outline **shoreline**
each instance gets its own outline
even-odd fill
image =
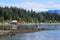
[[[21,24],[60,24],[60,23],[18,23]]]
[[[0,30],[0,36],[15,36],[17,34],[21,34],[28,33],[41,31],[45,30],[49,30],[50,29],[38,28],[32,29],[28,28],[30,29],[26,29],[14,30]]]
[[[14,36],[12,35],[16,36],[14,35],[19,34],[27,33],[36,32],[45,30],[49,30],[51,29],[41,28],[26,28],[26,29],[14,30],[0,30],[0,36]],[[60,24],[60,23],[24,23],[27,24]],[[8,22],[7,25],[11,25],[9,23]],[[6,24],[0,24],[1,25],[6,25]],[[19,24],[23,24],[24,25],[23,23],[19,23]]]
[[[60,22],[56,22],[58,23],[17,23],[20,24],[60,24]],[[0,21],[0,25],[10,25],[10,23],[1,23]]]

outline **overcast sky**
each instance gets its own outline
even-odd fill
[[[60,10],[60,0],[0,0],[0,6],[4,6],[2,7],[6,6],[10,7],[10,6],[22,8],[29,10],[33,9],[35,11],[44,11],[57,9]]]

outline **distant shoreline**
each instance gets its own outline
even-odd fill
[[[58,23],[17,23],[20,24],[60,24],[60,22],[56,22]],[[0,21],[0,25],[10,25],[10,23],[1,23]]]
[[[46,22],[34,23],[25,23],[21,22],[23,23],[18,22],[18,24],[60,24],[60,22],[55,22],[49,23],[51,22]]]
[[[54,23],[47,23],[43,22],[45,23],[17,23],[20,24],[60,24],[60,22]]]

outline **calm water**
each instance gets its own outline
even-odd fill
[[[60,24],[23,24],[25,25],[21,24],[18,26],[25,28],[25,27],[30,28],[36,28],[36,26],[39,26],[41,28],[53,29],[60,30]]]
[[[44,31],[37,32],[29,33],[22,34],[18,34],[15,36],[10,36],[0,37],[1,40],[3,37],[3,40],[60,40],[60,30],[46,30]],[[60,29],[60,24],[44,24],[39,26],[43,27],[47,27],[56,28]]]

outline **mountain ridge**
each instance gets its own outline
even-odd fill
[[[60,10],[48,10],[48,12],[52,13],[56,13],[60,14]]]

